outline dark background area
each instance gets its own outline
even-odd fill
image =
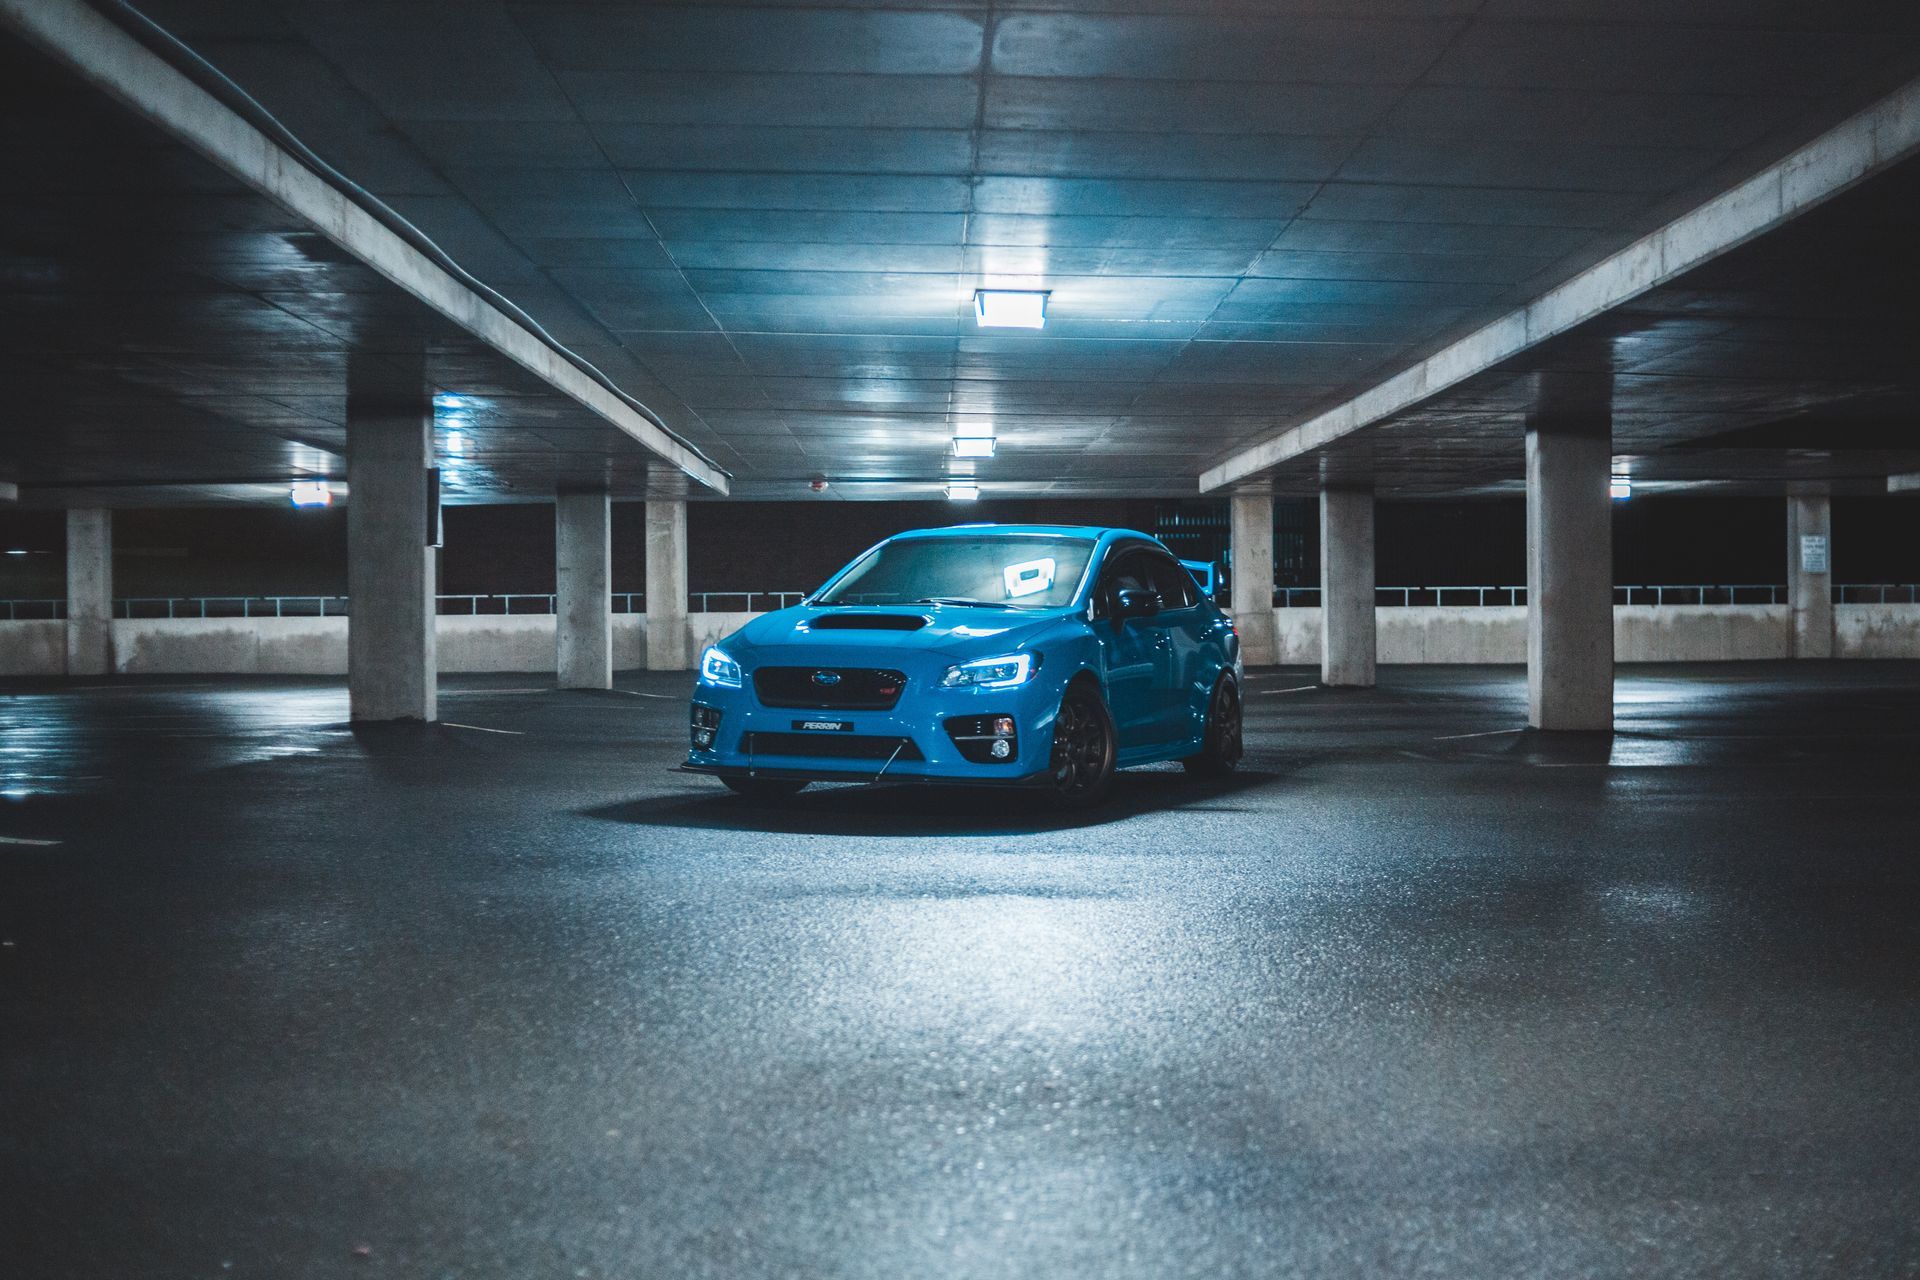
[[[1185,558],[1220,560],[1229,539],[1226,501],[984,501],[966,508],[920,502],[690,503],[690,588],[696,592],[809,590],[865,547],[905,528],[975,521],[1119,524],[1155,532]],[[220,508],[127,510],[115,513],[115,596],[332,595],[346,590],[346,510]],[[1621,584],[1763,584],[1784,582],[1786,519],[1783,499],[1642,497],[1614,505],[1615,582]],[[1525,508],[1518,498],[1447,503],[1381,503],[1377,513],[1377,576],[1382,586],[1515,585],[1525,582]],[[439,590],[444,594],[548,593],[554,589],[554,519],[552,506],[448,506]],[[1835,498],[1832,505],[1835,581],[1848,584],[1920,581],[1920,498]],[[64,596],[64,515],[56,510],[0,513],[0,600]],[[1317,512],[1309,501],[1278,501],[1276,505],[1276,575],[1281,585],[1318,584]],[[644,591],[644,505],[614,504],[614,590]]]

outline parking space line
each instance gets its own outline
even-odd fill
[[[444,721],[440,723],[445,727],[458,728],[503,735],[524,736],[525,731],[508,730]]]
[[[38,847],[48,847],[60,845],[62,841],[54,839],[40,839],[8,836],[0,835],[0,844],[9,844]]]
[[[1519,733],[1524,731],[1524,726],[1497,730],[1438,736],[1432,740],[1438,741],[1467,739]]]

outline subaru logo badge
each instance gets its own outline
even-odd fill
[[[834,671],[824,670],[814,672],[811,678],[814,684],[822,686],[834,686],[841,682],[842,676]]]

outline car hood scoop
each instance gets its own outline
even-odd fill
[[[930,619],[922,615],[906,614],[882,614],[838,613],[819,615],[807,621],[806,628],[813,631],[834,630],[865,630],[911,632],[920,630],[929,624]]]

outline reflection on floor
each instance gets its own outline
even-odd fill
[[[1524,733],[1524,678],[1514,669],[1384,668],[1379,691],[1320,691],[1297,669],[1252,679],[1247,768],[1224,784],[1141,770],[1108,810],[1069,820],[1012,793],[833,787],[760,810],[673,768],[685,744],[684,677],[631,675],[622,694],[552,693],[524,676],[449,680],[444,725],[350,729],[337,682],[220,680],[0,687],[0,1192],[14,1274],[334,1276],[350,1266],[418,1276],[566,1276],[1895,1275],[1920,1254],[1920,895],[1912,800],[1920,769],[1920,664],[1802,664],[1625,669],[1615,735]]]

